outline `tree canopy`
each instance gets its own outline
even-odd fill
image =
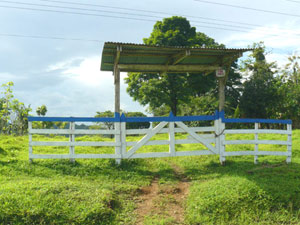
[[[250,79],[244,82],[244,89],[241,98],[240,107],[241,113],[244,117],[253,118],[272,118],[276,117],[276,112],[278,112],[280,102],[280,96],[278,90],[278,83],[281,81],[275,75],[278,71],[276,63],[272,62],[268,63],[265,57],[265,46],[261,43],[253,44],[254,50],[248,59],[244,61],[241,69]]]
[[[179,111],[179,105],[190,101],[190,97],[199,95],[204,93],[215,87],[215,76],[206,76],[202,73],[195,74],[177,73],[151,74],[143,73],[129,73],[127,78],[124,79],[128,85],[127,91],[134,100],[138,101],[143,105],[149,105],[150,110],[164,106],[172,111],[174,115],[177,115]],[[145,44],[163,46],[180,46],[197,47],[201,46],[212,47],[225,47],[222,45],[218,44],[215,40],[200,32],[196,32],[196,28],[191,26],[189,22],[186,18],[175,16],[163,19],[163,21],[159,21],[155,24],[152,32],[149,38],[144,38],[143,40]]]

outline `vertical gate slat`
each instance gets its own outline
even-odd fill
[[[169,125],[169,152],[171,156],[176,156],[175,143],[175,135],[174,122],[170,122]]]
[[[258,143],[255,144],[255,150],[254,148],[255,153],[254,158],[254,164],[257,164],[258,162]],[[255,141],[258,141],[258,134],[259,124],[257,123],[255,123]]]

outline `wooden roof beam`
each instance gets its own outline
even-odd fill
[[[161,65],[141,64],[119,64],[118,67],[122,72],[201,72],[211,70],[209,71],[214,71],[220,67],[220,66],[216,64],[217,65]]]
[[[173,58],[173,62],[172,65],[175,65],[179,63],[185,59],[187,57],[191,55],[191,52],[188,48],[184,53],[180,53],[176,55],[173,57],[171,58]]]
[[[117,47],[117,51],[115,55],[114,66],[114,75],[116,72],[116,70],[119,62],[122,49],[122,46],[118,45]]]

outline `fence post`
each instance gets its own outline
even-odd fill
[[[116,130],[115,139],[115,143],[119,145],[118,146],[115,146],[115,154],[120,155],[121,155],[121,146],[119,144],[121,143],[121,122],[115,122],[115,132]],[[117,158],[116,160],[116,164],[120,165],[121,163],[121,158]]]
[[[292,144],[289,144],[288,143],[287,148],[288,155],[286,159],[286,163],[289,163],[287,164],[291,163],[292,151]],[[287,130],[291,132],[292,132],[292,124],[287,124]],[[292,142],[292,134],[288,134],[288,142],[292,143],[290,142]]]
[[[32,122],[28,122],[28,129],[29,133],[28,131],[29,141],[29,163],[32,163],[33,161],[33,159],[31,157],[33,153],[32,144],[32,136],[31,132],[32,126]]]
[[[126,147],[127,149],[126,142],[126,122],[121,122],[121,159],[125,157],[127,151]]]
[[[224,117],[224,113],[223,111],[221,112],[216,111],[216,117],[214,122],[215,128],[216,143],[216,147],[219,153],[219,160],[221,165],[224,165],[226,159],[224,155],[225,151],[225,146],[223,143],[225,140],[225,133],[224,135],[225,127],[225,123],[223,123],[222,118]]]
[[[75,159],[74,157],[75,151],[75,147],[76,146],[72,145],[72,142],[76,141],[75,140],[75,136],[72,131],[76,130],[75,129],[75,122],[70,122],[69,127],[70,132],[69,137],[70,146],[69,149],[70,161],[71,163],[75,163]]]
[[[255,153],[254,158],[254,164],[257,164],[258,162],[258,142],[257,144],[258,139],[258,135],[259,123],[255,123],[255,146],[254,155]]]
[[[215,134],[215,144],[217,151],[219,154],[219,155],[221,154],[220,151],[220,145],[219,130],[219,118],[215,118],[214,123],[215,132],[214,130]],[[217,114],[219,112],[216,112],[216,116]]]
[[[226,160],[225,153],[226,147],[224,143],[225,141],[225,136],[224,132],[225,130],[225,124],[222,120],[222,118],[220,118],[219,121],[219,131],[220,147],[220,161],[221,165],[224,165]]]
[[[175,129],[174,126],[175,128],[174,124],[176,123],[172,122],[169,122],[169,152],[170,156],[176,156],[175,145]]]

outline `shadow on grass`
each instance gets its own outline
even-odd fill
[[[0,155],[7,155],[7,153],[1,146],[0,149]]]
[[[197,182],[199,182],[216,179],[223,177],[239,177],[244,178],[254,183],[267,193],[279,207],[281,206],[291,208],[292,210],[296,210],[300,209],[300,163],[293,163],[288,165],[284,162],[261,163],[256,165],[251,161],[234,160],[227,160],[225,166],[222,166],[215,162],[206,163],[198,168],[191,166],[187,166],[185,169],[186,176],[190,177]]]
[[[168,163],[161,160],[146,160],[142,159],[126,160],[122,160],[122,165],[117,165],[113,159],[95,159],[91,160],[76,160],[74,164],[67,160],[34,160],[31,164],[24,160],[20,160],[0,161],[0,166],[4,166],[6,168],[4,171],[11,174],[11,176],[24,176],[40,178],[48,178],[50,179],[57,176],[61,177],[61,176],[81,178],[100,180],[118,180],[119,182],[136,181],[147,184],[156,177],[158,177],[162,183],[175,182],[179,179],[178,178]]]

